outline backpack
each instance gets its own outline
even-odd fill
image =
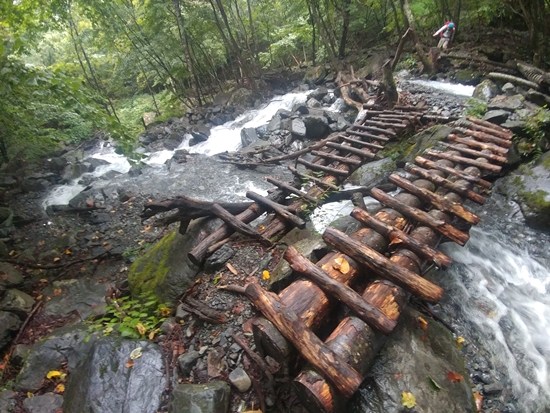
[[[444,33],[448,30],[450,29],[447,28],[446,30],[440,33],[440,38],[442,38]],[[445,24],[445,26],[447,26],[451,23],[453,22],[451,21],[446,21]]]

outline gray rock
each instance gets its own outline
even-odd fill
[[[158,140],[159,136],[157,134],[147,131],[145,131],[138,136],[138,141],[142,144],[146,146]]]
[[[325,116],[311,115],[307,115],[303,118],[306,129],[306,137],[313,139],[320,139],[324,138],[327,134],[329,129],[328,126],[328,121]]]
[[[189,141],[189,145],[192,146],[193,146],[201,142],[208,140],[208,135],[205,134],[200,132],[192,131],[191,133],[192,137]]]
[[[211,255],[205,262],[204,267],[206,271],[216,271],[222,268],[225,263],[235,254],[235,250],[228,244],[225,244]]]
[[[325,66],[312,66],[307,69],[303,79],[304,83],[311,84],[318,84],[322,83],[327,74]]]
[[[251,90],[244,88],[239,88],[233,92],[232,96],[228,101],[227,105],[248,107],[253,105],[256,98],[255,94]]]
[[[511,111],[514,111],[523,107],[524,107],[523,100],[524,100],[523,96],[519,95],[507,96],[502,95],[498,95],[490,101],[488,105],[488,109],[499,109]]]
[[[88,158],[83,162],[90,165],[88,172],[90,172],[94,171],[97,167],[110,164],[111,163],[107,161],[102,159],[96,158]]]
[[[30,349],[30,347],[26,345],[22,344],[18,344],[13,347],[10,358],[10,362],[13,366],[20,367],[21,367],[24,361],[27,357],[29,353]]]
[[[429,320],[427,330],[420,329],[416,320],[423,315],[408,308],[400,318],[398,325],[377,357],[370,373],[370,380],[366,381],[351,401],[347,411],[360,411],[364,413],[400,413],[405,411],[401,401],[403,391],[413,393],[421,408],[428,412],[473,413],[477,411],[464,366],[464,362],[452,336],[444,327],[434,320]],[[464,376],[461,382],[451,382],[445,377],[450,370]],[[335,407],[334,411],[345,411]],[[394,378],[396,374],[400,375],[399,379]]]
[[[5,292],[5,294],[0,304],[0,309],[6,311],[10,311],[16,313],[21,319],[25,319],[32,309],[35,302],[33,298],[27,294],[23,292],[16,289],[10,289]]]
[[[328,105],[332,104],[335,100],[335,99],[334,95],[328,95],[328,94],[322,98],[322,102]]]
[[[116,338],[107,337],[97,340],[84,360],[79,364],[77,368],[72,370],[66,388],[63,405],[63,413],[150,413],[158,411],[165,385],[164,372],[164,363],[161,350],[159,346],[148,341],[121,340]],[[131,352],[141,347],[141,356],[133,360],[133,366],[127,367]]]
[[[344,130],[350,126],[351,125],[343,116],[339,116],[337,122],[337,130],[340,131]]]
[[[91,334],[89,325],[79,324],[77,325],[62,327],[32,346],[20,372],[19,373],[16,380],[16,390],[21,391],[36,391],[41,385],[42,381],[49,371],[61,369],[61,364],[66,361],[70,371],[74,370],[79,362],[86,356],[97,338],[97,334]]]
[[[133,165],[128,172],[128,175],[131,177],[136,177],[142,174],[142,169],[140,166],[134,165]]]
[[[172,399],[170,404],[169,413],[227,413],[229,405],[229,400],[230,388],[228,384],[222,381],[214,381],[206,384],[179,384],[175,385],[172,394]]]
[[[485,79],[478,85],[476,87],[473,94],[473,97],[487,102],[498,94],[498,88],[496,84],[492,81],[488,79]]]
[[[490,110],[483,116],[483,120],[486,120],[495,124],[500,125],[506,121],[510,115],[510,112],[502,110]]]
[[[104,174],[100,176],[100,179],[105,180],[111,180],[115,178],[120,175],[121,175],[121,172],[115,170],[112,170],[108,171]]]
[[[241,131],[241,138],[242,146],[245,147],[253,143],[259,139],[259,138],[256,132],[255,128],[243,128]]]
[[[526,125],[526,122],[522,121],[514,121],[508,120],[501,125],[501,126],[508,129],[517,134],[523,131]]]
[[[46,166],[49,170],[54,172],[58,172],[58,173],[64,170],[64,169],[67,165],[67,161],[65,158],[61,157],[54,157],[56,158],[51,158],[46,161]]]
[[[322,86],[312,91],[309,95],[310,98],[313,98],[319,101],[325,97],[328,93],[328,89],[326,87]]]
[[[292,116],[292,112],[288,110],[284,109],[279,109],[276,113],[275,115],[280,117],[282,119],[286,119],[291,117]]]
[[[176,139],[172,139],[164,140],[162,143],[164,148],[170,151],[172,151],[179,147],[179,146],[181,143],[182,139],[180,138]]]
[[[307,107],[312,108],[319,108],[322,106],[320,102],[318,100],[314,98],[310,98],[309,100],[308,98],[307,104],[306,102]]]
[[[527,93],[523,94],[526,100],[535,104],[539,106],[544,106],[550,104],[550,97],[540,92],[530,89]]]
[[[180,373],[183,377],[188,377],[190,372],[197,363],[198,359],[202,356],[199,352],[194,350],[190,350],[182,354],[178,357],[178,365]]]
[[[0,187],[13,187],[17,185],[17,180],[12,175],[0,174]]]
[[[145,112],[144,114],[143,112],[142,119],[143,125],[146,127],[154,122],[155,119],[157,115],[156,112]]]
[[[309,109],[304,104],[298,103],[293,106],[292,112],[303,115],[308,114],[309,114]]]
[[[74,164],[70,164],[66,166],[64,171],[62,175],[62,179],[65,181],[69,181],[75,179],[79,177],[83,174],[87,172],[89,167],[80,163],[76,163]]]
[[[18,395],[16,393],[10,390],[0,390],[0,413],[11,413],[15,407],[16,405],[16,399],[14,398]]]
[[[232,385],[236,387],[239,392],[245,392],[249,390],[252,384],[251,380],[247,373],[243,369],[239,367],[232,371],[229,375],[229,379]]]
[[[53,393],[46,393],[43,395],[38,395],[33,397],[27,398],[23,401],[23,404],[28,413],[57,413],[62,406],[63,402],[63,396]]]
[[[93,202],[93,197],[90,191],[82,191],[74,197],[69,201],[69,205],[74,208],[81,208],[86,207],[88,202]]]
[[[16,287],[22,284],[24,280],[22,273],[18,270],[11,264],[3,262],[0,262],[0,294],[7,289],[10,288]]]
[[[44,179],[30,179],[26,178],[22,180],[21,184],[21,188],[23,192],[39,192],[45,190],[52,185],[51,184],[50,182]]]
[[[487,384],[483,386],[483,393],[486,395],[494,395],[502,393],[504,389],[503,385],[500,383],[494,383],[490,384]]]
[[[476,85],[480,83],[481,77],[480,73],[472,69],[466,68],[468,69],[463,69],[459,70],[455,73],[454,78],[457,82],[461,84],[472,85]]]
[[[50,286],[44,290],[44,295],[50,297],[44,308],[45,313],[52,316],[67,316],[73,312],[76,311],[83,320],[93,315],[103,315],[106,306],[105,297],[109,289],[113,286],[112,282],[99,283],[93,280],[86,278],[80,278],[70,280],[56,281]],[[54,294],[55,290],[58,294]]]
[[[290,131],[294,136],[299,137],[305,137],[306,135],[306,127],[304,122],[302,119],[296,118],[298,119],[292,119],[290,127]]]
[[[4,348],[8,344],[12,341],[11,340],[16,334],[23,321],[18,316],[13,313],[4,311],[0,311],[0,349]]]
[[[508,82],[503,85],[501,89],[502,93],[508,96],[511,96],[517,94],[517,91],[514,85],[513,84]]]
[[[275,115],[270,121],[267,127],[267,131],[269,132],[273,132],[281,129],[281,125],[282,121],[281,117],[277,115]]]

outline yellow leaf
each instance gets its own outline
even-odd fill
[[[61,372],[60,371],[52,370],[47,373],[47,379],[51,379],[55,377],[59,377],[61,376]]]
[[[456,340],[457,346],[460,350],[463,346],[463,344],[467,341],[461,336],[459,336]]]
[[[137,325],[136,323],[136,329],[137,329],[139,334],[142,335],[144,335],[145,334],[147,330],[146,329],[143,325],[142,323],[138,323]]]
[[[346,259],[342,257],[339,257],[334,260],[336,264],[333,264],[333,267],[338,270],[343,274],[347,274],[350,270],[350,266]]]
[[[153,339],[155,335],[155,331],[151,331],[148,336],[149,341],[150,340],[154,340]]]
[[[65,250],[65,255],[71,255],[71,251],[68,249]]]
[[[62,383],[60,383],[55,387],[54,392],[55,393],[59,393],[57,394],[64,393],[65,389],[65,385]]]
[[[416,406],[416,401],[415,397],[412,393],[408,392],[402,392],[402,397],[401,402],[403,406],[410,408],[412,408]]]
[[[229,271],[235,275],[238,275],[238,271],[229,263],[227,263],[226,266],[229,270]]]
[[[53,260],[54,263],[60,261],[60,258],[59,257],[55,257]]]
[[[117,232],[121,234],[121,233],[125,232],[121,229],[120,228]]]
[[[264,280],[268,280],[270,279],[270,275],[269,271],[265,270],[262,273],[262,279]]]
[[[163,317],[167,317],[171,314],[171,310],[167,307],[165,306],[161,306],[163,307],[159,307],[159,310],[161,314]]]
[[[27,398],[31,398],[34,397],[34,393],[30,392],[27,392]]]
[[[16,253],[16,251],[14,250],[10,251],[9,254],[10,256],[14,256]]]
[[[425,331],[428,329],[428,323],[424,318],[420,317],[419,316],[417,320],[419,324],[419,326],[420,328]]]
[[[132,351],[130,355],[130,358],[133,360],[140,358],[142,355],[142,347],[139,347],[133,350]]]

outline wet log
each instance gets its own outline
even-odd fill
[[[501,166],[491,164],[487,162],[480,161],[455,155],[448,154],[443,152],[429,151],[425,154],[441,159],[449,160],[455,163],[460,163],[473,166],[493,172],[498,173],[502,170]]]
[[[294,159],[304,154],[309,152],[314,149],[319,149],[323,147],[326,143],[338,140],[339,135],[332,135],[327,138],[305,148],[301,150],[294,152],[290,154],[273,157],[262,160],[262,162],[269,163],[277,163],[283,160]]]
[[[389,192],[394,190],[398,187],[392,183],[385,183],[387,184],[372,185],[365,187],[361,187],[345,190],[340,190],[337,192],[331,192],[327,198],[323,199],[322,203],[338,202],[344,200],[352,200],[354,194],[360,195],[364,197],[370,195],[371,188],[377,187],[385,192]]]
[[[442,177],[428,170],[417,167],[410,163],[405,164],[405,170],[417,176],[430,181],[436,185],[454,192],[479,204],[484,204],[487,198],[477,193],[470,189]]]
[[[404,129],[408,126],[400,122],[399,124],[385,122],[370,120],[366,120],[363,124],[363,125],[368,126],[374,126],[382,128],[395,128]],[[387,129],[380,129],[384,131]]]
[[[343,170],[338,169],[330,167],[320,165],[309,162],[301,158],[297,158],[297,163],[299,163],[305,166],[309,169],[315,171],[319,171],[331,174],[337,176],[346,177],[349,175],[349,171]]]
[[[146,219],[163,212],[167,212],[174,209],[179,209],[178,218],[176,221],[183,217],[192,218],[192,219],[207,216],[212,216],[213,214],[211,210],[215,202],[205,201],[183,196],[178,196],[173,199],[146,203],[140,217]],[[232,203],[222,202],[217,204],[231,213],[236,214],[243,212],[253,204],[250,202]]]
[[[267,292],[259,284],[251,283],[246,288],[246,294],[254,304],[300,352],[305,359],[310,363],[346,397],[351,397],[358,388],[362,381],[362,376],[345,361],[326,345],[299,319],[297,315],[279,301],[277,295]]]
[[[362,209],[365,210],[367,209],[364,200],[364,194],[360,192],[354,192],[352,195],[351,200],[353,205]]]
[[[383,204],[396,210],[404,215],[423,223],[446,237],[462,246],[468,241],[469,235],[459,230],[450,224],[442,220],[435,218],[428,213],[417,208],[410,207],[380,190],[374,188],[371,192],[372,196]]]
[[[236,218],[226,210],[217,204],[212,205],[212,212],[234,230],[238,232],[254,239],[261,243],[262,245],[270,247],[272,244],[269,240],[262,236],[260,233],[241,221]]]
[[[331,161],[349,164],[355,166],[359,166],[362,162],[359,160],[351,158],[348,158],[340,156],[325,152],[319,151],[313,150],[315,151],[311,151],[311,154],[317,156],[327,159]]]
[[[348,129],[345,133],[361,137],[379,141],[384,142],[388,142],[390,139],[386,137],[382,136],[374,135],[369,133],[356,131],[354,130]]]
[[[324,189],[330,189],[328,190],[338,191],[339,187],[330,183],[313,176],[299,172],[295,167],[289,166],[288,169],[295,175],[307,182],[309,181],[313,182],[320,187]]]
[[[442,288],[424,279],[418,275],[407,269],[399,266],[371,248],[351,238],[344,233],[334,228],[328,227],[322,238],[328,243],[384,278],[409,291],[419,297],[429,302],[434,303],[439,301],[443,293]]]
[[[491,60],[485,59],[477,58],[473,56],[460,56],[452,54],[447,54],[446,57],[450,59],[461,60],[467,60],[478,63],[500,67],[505,69],[514,70],[514,68],[510,66],[505,63],[497,62]]]
[[[246,197],[251,199],[262,206],[262,207],[270,209],[276,212],[280,216],[293,225],[301,229],[305,228],[305,221],[299,217],[290,212],[288,208],[284,206],[272,201],[267,198],[260,195],[252,191],[248,191],[246,194]]]
[[[428,108],[424,107],[409,106],[401,105],[396,105],[393,109],[394,111],[413,112],[426,112]]]
[[[344,76],[342,72],[339,72],[337,76],[337,82],[341,91],[342,97],[346,104],[349,106],[357,108],[358,112],[360,112],[363,108],[363,103],[356,101],[350,97],[350,95],[348,89],[349,84],[344,84],[346,83],[342,80]]]
[[[351,310],[361,319],[371,326],[379,330],[384,334],[388,334],[396,327],[396,321],[390,319],[377,308],[372,306],[363,300],[361,296],[348,286],[333,279],[324,271],[312,263],[300,254],[295,248],[291,246],[286,251],[284,255],[285,259],[293,270],[311,280],[325,292],[339,300]]]
[[[487,76],[490,78],[507,82],[513,83],[513,84],[528,88],[532,88],[536,90],[540,90],[540,86],[538,84],[519,77],[501,73],[495,72],[490,72]]]
[[[379,133],[385,135],[396,136],[397,134],[398,133],[392,130],[384,129],[372,126],[366,126],[358,124],[355,124],[351,127],[370,132]],[[345,131],[348,132],[352,132],[349,130]],[[390,139],[386,138],[384,139],[388,140]]]
[[[461,138],[454,134],[449,134],[448,139],[454,142],[461,144],[466,145],[470,147],[488,150],[492,151],[492,152],[504,155],[508,153],[509,149],[501,147],[497,145],[483,143],[473,139],[465,139]]]
[[[376,149],[379,150],[384,149],[384,146],[376,144],[369,142],[364,142],[364,141],[345,136],[342,135],[341,137],[343,140],[348,142],[354,144],[372,149]],[[333,145],[333,143],[328,143],[327,146]]]
[[[415,163],[419,165],[427,167],[441,171],[480,186],[487,189],[491,188],[492,184],[488,181],[476,176],[471,175],[463,171],[453,168],[448,167],[419,156],[415,158]],[[432,179],[421,175],[418,175],[428,179]],[[486,201],[478,202],[479,203],[483,203]]]
[[[477,151],[461,147],[456,145],[448,144],[441,142],[441,144],[445,146],[449,149],[457,151],[478,158],[484,158],[495,162],[502,163],[506,163],[507,159],[506,157],[498,156],[500,155],[489,154],[479,151]]]
[[[216,324],[221,324],[226,322],[226,315],[208,306],[200,301],[190,297],[186,297],[184,301],[180,302],[180,306],[186,311],[197,316],[201,320]]]
[[[485,126],[484,125],[477,122],[473,122],[467,127],[472,130],[481,132],[506,140],[511,140],[512,136],[512,133],[508,131],[504,132],[502,132],[493,128]]]
[[[392,244],[397,244],[402,245],[410,249],[417,254],[427,260],[436,264],[439,268],[446,269],[452,261],[450,257],[443,253],[432,248],[425,244],[418,242],[415,238],[396,228],[390,225],[388,225],[378,220],[371,215],[364,209],[359,207],[354,209],[351,214],[354,218],[383,235],[389,238]]]
[[[416,186],[410,181],[395,174],[389,176],[389,181],[394,183],[405,190],[421,199],[428,201],[430,204],[444,212],[448,212],[463,219],[470,224],[476,224],[480,222],[480,217],[470,212],[462,206],[450,201],[442,196],[423,188]]]
[[[298,189],[294,187],[289,184],[285,183],[268,176],[266,179],[269,183],[271,183],[281,189],[305,199],[312,203],[316,204],[318,201],[316,198],[312,197]]]
[[[372,152],[368,152],[361,149],[358,149],[353,147],[349,145],[345,145],[334,143],[328,143],[327,146],[328,147],[357,155],[363,158],[372,159],[373,159],[377,156]],[[361,165],[361,161],[356,161],[360,163]],[[314,154],[316,153],[311,152]]]
[[[485,142],[489,142],[494,143],[502,147],[507,148],[511,147],[511,141],[506,139],[502,139],[497,137],[493,135],[471,129],[467,129],[462,127],[455,127],[453,132],[458,132]]]
[[[513,132],[508,129],[502,127],[491,122],[473,117],[474,116],[468,116],[467,119],[471,122],[500,132],[506,134],[510,137],[514,136],[513,135]]]

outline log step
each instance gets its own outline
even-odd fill
[[[356,159],[348,158],[321,151],[319,151],[313,150],[315,151],[311,151],[311,154],[331,161],[343,163],[348,164],[355,166],[359,166],[362,162],[360,160]]]
[[[317,198],[311,196],[292,186],[286,183],[280,181],[268,176],[266,180],[279,188],[283,190],[296,195],[304,199],[305,199],[314,204],[317,204],[318,202]]]
[[[306,174],[300,172],[295,168],[291,166],[288,166],[288,169],[296,176],[307,182],[309,181],[313,182],[317,185],[322,188],[327,189],[334,191],[339,191],[339,187],[328,182],[326,182],[316,177]]]
[[[478,141],[474,139],[465,139],[461,138],[454,134],[450,134],[447,139],[457,143],[466,145],[474,148],[491,150],[492,152],[497,153],[503,155],[507,154],[509,150],[506,148],[501,147],[497,145],[483,143]]]
[[[483,152],[461,147],[457,145],[448,144],[443,142],[440,142],[449,149],[457,151],[462,153],[468,155],[478,158],[484,158],[490,161],[500,163],[506,163],[507,159],[501,156],[492,154],[487,154]]]
[[[392,131],[372,126],[365,126],[357,124],[356,124],[352,126],[352,128],[356,128],[362,130],[370,132],[379,133],[385,135],[395,136],[398,134],[394,131]],[[345,132],[353,133],[351,132],[356,133],[356,131],[352,130],[348,130]],[[362,135],[357,135],[360,136]]]
[[[446,173],[475,184],[487,189],[491,188],[492,184],[490,182],[457,169],[444,166],[422,157],[419,156],[415,158],[415,163],[419,165],[439,170]]]
[[[338,149],[340,151],[351,153],[367,159],[372,159],[376,158],[376,155],[372,152],[368,152],[361,149],[358,149],[348,145],[339,144],[331,142],[329,142],[326,146],[334,149]]]
[[[406,216],[416,220],[426,225],[460,245],[464,246],[469,239],[469,235],[459,230],[450,224],[442,220],[435,218],[428,213],[417,208],[411,207],[388,195],[384,192],[376,188],[370,190],[373,197],[383,204],[397,211]]]
[[[367,148],[380,150],[384,149],[384,146],[368,142],[364,142],[364,141],[341,135],[340,138],[350,143],[359,145],[360,146],[367,147]]]
[[[471,122],[479,125],[484,126],[490,129],[500,132],[505,135],[512,137],[513,135],[512,131],[490,122],[470,116],[466,118]]]
[[[248,191],[246,194],[246,197],[253,200],[260,205],[266,208],[268,208],[274,211],[283,218],[290,223],[295,226],[301,229],[305,228],[306,222],[299,217],[289,212],[288,208],[275,202],[252,191]]]
[[[349,174],[349,172],[333,168],[312,163],[307,161],[302,158],[298,158],[296,161],[301,164],[305,166],[309,169],[315,171],[319,171],[331,174],[336,176],[347,177]]]
[[[382,128],[382,130],[384,130],[383,128],[393,128],[404,129],[408,126],[400,122],[399,124],[390,123],[386,122],[382,122],[373,120],[367,120],[361,125],[369,126],[373,126]]]
[[[460,163],[477,167],[478,168],[487,170],[492,172],[499,173],[502,168],[501,166],[493,165],[487,162],[483,162],[476,160],[455,155],[451,155],[443,152],[429,151],[425,154],[441,159],[449,160],[456,163]]]
[[[470,136],[482,141],[487,142],[495,143],[502,147],[508,148],[512,145],[510,140],[503,139],[481,132],[473,130],[460,127],[455,127],[453,131],[458,132],[467,136]]]

